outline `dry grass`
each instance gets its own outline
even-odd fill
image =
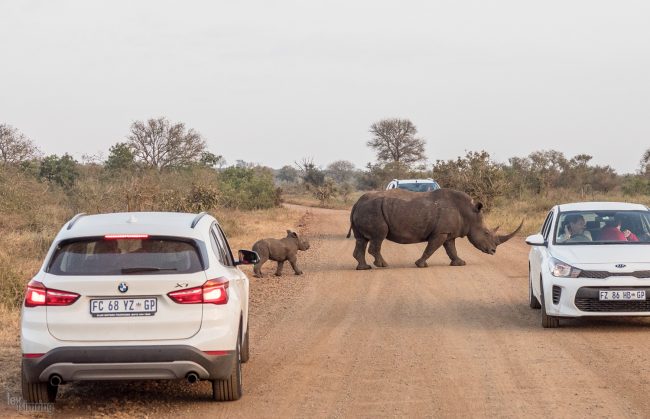
[[[310,194],[305,193],[301,194],[287,194],[283,195],[283,201],[290,204],[321,208],[336,209],[351,209],[353,205],[365,191],[355,191],[349,195],[349,197],[345,200],[340,197],[335,197],[323,205],[320,201]]]
[[[251,249],[253,244],[258,240],[262,238],[272,237],[281,238],[285,236],[287,229],[298,229],[300,223],[299,218],[299,214],[284,207],[264,210],[248,211],[216,210],[211,213],[218,219],[228,238],[231,247],[234,253],[240,249]]]

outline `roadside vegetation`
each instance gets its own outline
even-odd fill
[[[562,202],[593,200],[639,202],[650,206],[650,149],[640,157],[639,170],[636,174],[619,175],[611,167],[591,164],[591,155],[584,154],[568,157],[558,150],[541,150],[522,157],[512,157],[505,163],[494,161],[486,150],[469,151],[463,156],[427,164],[426,141],[418,135],[416,127],[409,119],[387,119],[371,124],[367,146],[376,153],[376,160],[361,168],[344,159],[323,165],[309,156],[276,169],[241,161],[230,164],[221,156],[208,150],[204,138],[195,130],[163,118],[136,121],[129,128],[123,140],[110,147],[106,159],[85,155],[81,162],[69,155],[44,155],[36,144],[12,126],[0,123],[0,307],[17,308],[22,298],[26,281],[37,271],[52,240],[63,223],[79,212],[91,213],[125,211],[210,211],[221,221],[235,248],[246,248],[263,235],[281,234],[288,214],[281,202],[348,210],[364,191],[384,189],[389,180],[397,178],[434,178],[441,186],[462,190],[485,204],[489,225],[511,230],[523,217],[526,221],[523,234],[538,230],[550,206]]]

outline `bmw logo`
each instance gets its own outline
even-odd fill
[[[125,282],[121,282],[118,286],[118,290],[122,293],[124,293],[128,291],[128,286]]]
[[[623,268],[627,266],[624,264],[618,264],[614,266],[617,268]]]

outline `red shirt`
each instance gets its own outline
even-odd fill
[[[601,234],[599,239],[605,241],[640,241],[634,233],[630,233],[630,235],[627,239],[622,231],[615,227],[606,227],[601,230]]]

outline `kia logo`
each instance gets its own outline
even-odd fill
[[[125,282],[121,282],[118,286],[118,290],[122,293],[124,293],[128,291],[128,286]]]
[[[618,264],[614,266],[617,268],[623,268],[627,266],[624,264]]]

